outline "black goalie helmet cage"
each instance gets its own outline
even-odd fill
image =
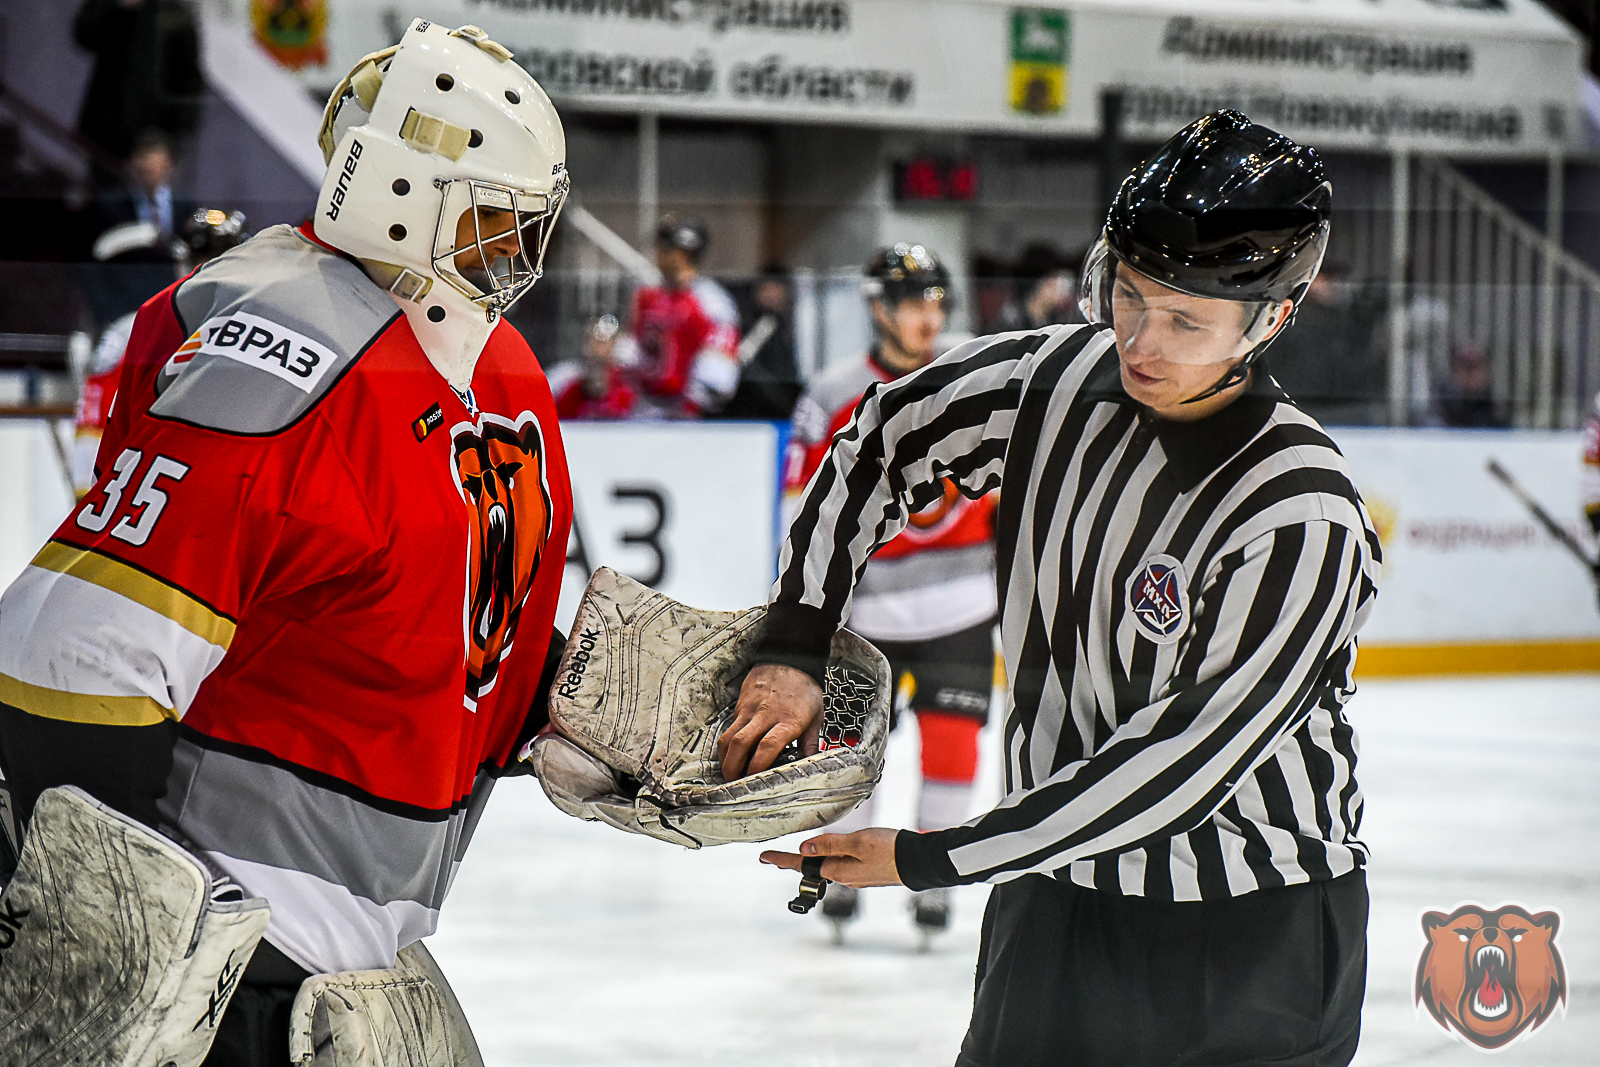
[[[1258,313],[1247,320],[1246,336],[1265,335],[1278,320],[1268,310],[1286,298],[1297,306],[1319,269],[1327,246],[1332,189],[1318,153],[1232,110],[1218,110],[1185,127],[1123,181],[1108,215],[1104,231],[1085,263],[1081,308],[1089,321],[1109,324],[1112,281],[1119,262],[1170,288],[1196,296],[1261,305]]]

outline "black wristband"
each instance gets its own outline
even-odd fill
[[[823,685],[833,637],[838,628],[837,620],[831,620],[821,609],[798,603],[780,601],[768,607],[764,631],[753,656],[754,662],[781,664],[803,671]]]

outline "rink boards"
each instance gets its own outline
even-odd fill
[[[1384,542],[1385,566],[1378,606],[1362,632],[1360,670],[1367,675],[1600,669],[1600,599],[1584,568],[1485,470],[1489,458],[1498,459],[1550,512],[1590,544],[1578,500],[1579,436],[1576,432],[1358,429],[1333,429]],[[609,564],[697,607],[733,609],[764,601],[775,573],[784,428],[768,423],[571,423],[564,426],[577,516],[563,601],[564,620],[593,567]],[[0,427],[0,573],[7,585],[71,506],[41,423]]]
[[[1497,459],[1555,516],[1588,543],[1578,496],[1580,448],[1576,432],[1356,429],[1333,430],[1381,536],[1385,560],[1382,589],[1374,613],[1362,632],[1360,663],[1364,675],[1600,669],[1600,595],[1582,565],[1486,470],[1489,459]],[[711,424],[573,424],[565,428],[588,559],[649,579],[660,560],[654,550],[640,543],[638,534],[656,524],[656,504],[615,495],[624,486],[653,485],[667,511],[657,535],[668,570],[659,587],[682,601],[728,609],[764,600],[774,572],[779,489],[780,428],[761,423]],[[584,579],[576,552],[569,566],[569,592]]]

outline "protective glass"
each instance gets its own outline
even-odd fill
[[[508,187],[472,179],[435,180],[443,194],[431,260],[436,274],[477,304],[495,314],[504,313],[542,274],[542,265],[548,242],[570,185],[564,172],[552,194],[525,193]]]
[[[1129,284],[1127,272],[1118,285],[1118,269],[1128,272],[1102,236],[1086,258],[1079,306],[1089,322],[1114,326],[1121,338],[1154,329],[1160,333],[1162,358],[1168,362],[1199,366],[1230,360],[1251,350],[1270,334],[1280,318],[1279,305],[1268,302],[1234,302],[1192,295],[1163,285],[1152,294],[1148,285],[1143,293]],[[1216,304],[1238,304],[1242,315]]]

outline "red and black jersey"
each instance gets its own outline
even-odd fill
[[[936,482],[939,491],[908,516],[906,527],[876,552],[854,591],[849,625],[869,638],[887,641],[915,641],[946,636],[985,622],[995,614],[997,602],[994,580],[994,494],[969,498],[947,477]],[[835,435],[849,425],[866,389],[898,379],[872,353],[829,368],[812,383],[795,409],[784,477],[786,498],[794,502],[826,459]]]
[[[246,889],[271,901],[269,940],[310,971],[390,967],[397,949],[429,933],[493,773],[507,764],[533,709],[552,629],[572,512],[566,462],[547,380],[522,338],[503,321],[492,333],[474,371],[471,412],[430,363],[393,300],[352,262],[286,227],[273,228],[150,300],[136,320],[94,487],[5,596],[0,615],[0,700],[34,716],[108,725],[182,724],[162,815]]]
[[[643,287],[635,292],[631,315],[631,335],[637,346],[637,362],[630,370],[644,398],[672,414],[694,414],[716,403],[712,394],[730,395],[737,382],[738,312],[731,298],[720,286],[702,275],[683,288]]]

